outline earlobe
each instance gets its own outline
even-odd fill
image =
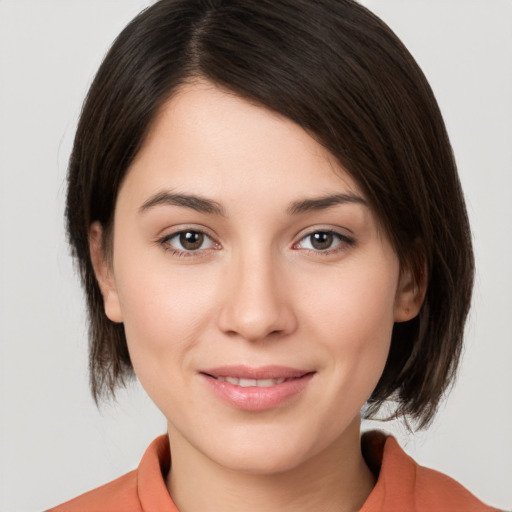
[[[427,285],[427,279],[426,270],[423,266],[417,275],[410,269],[406,269],[401,272],[395,303],[395,311],[394,322],[402,322],[410,320],[416,316],[419,312],[423,303],[425,297]]]
[[[112,321],[119,323],[123,321],[118,294],[114,278],[112,265],[105,253],[104,244],[104,232],[102,226],[98,221],[91,224],[89,231],[89,247],[91,259],[96,278],[103,297],[104,307],[106,316]]]

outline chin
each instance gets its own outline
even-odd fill
[[[231,436],[229,442],[220,441],[217,445],[210,445],[207,454],[211,460],[222,466],[235,472],[258,475],[274,475],[290,471],[299,467],[324,448],[315,441],[311,443],[304,443],[304,437],[285,435],[275,436],[268,432],[264,432],[257,435],[251,435]]]
[[[295,469],[305,462],[306,457],[298,454],[296,449],[287,451],[277,450],[267,447],[257,447],[257,449],[251,449],[244,452],[236,451],[231,458],[227,453],[218,462],[227,468],[240,473],[264,476],[265,475],[275,475],[285,473]]]

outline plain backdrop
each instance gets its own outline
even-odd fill
[[[119,395],[118,403],[97,410],[88,392],[86,326],[82,296],[65,241],[63,214],[66,167],[76,123],[85,92],[111,41],[131,18],[150,2],[141,0],[0,0],[0,457],[0,509],[4,512],[40,511],[108,481],[134,468],[151,439],[166,430],[163,418],[137,384]],[[363,3],[380,15],[408,46],[429,79],[443,111],[457,159],[473,228],[478,271],[472,313],[468,324],[465,355],[457,383],[430,430],[411,437],[399,423],[379,426],[394,433],[408,452],[421,463],[450,474],[486,502],[504,509],[512,507],[512,200],[512,2],[508,0],[368,0]]]

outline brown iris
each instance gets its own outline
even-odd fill
[[[185,231],[187,232],[182,232],[179,236],[180,243],[185,250],[189,250],[191,251],[199,249],[202,245],[204,241],[204,234],[200,232],[192,231]]]
[[[333,234],[328,232],[318,232],[311,235],[310,236],[312,248],[313,247],[318,250],[324,250],[328,249],[332,246],[333,240]]]

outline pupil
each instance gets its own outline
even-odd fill
[[[185,232],[180,234],[180,242],[182,246],[187,250],[195,250],[200,248],[202,244],[205,236],[201,233],[191,231],[193,232]]]
[[[332,245],[333,241],[333,237],[332,233],[322,232],[312,234],[311,241],[312,245],[315,249],[322,250],[328,249]]]

